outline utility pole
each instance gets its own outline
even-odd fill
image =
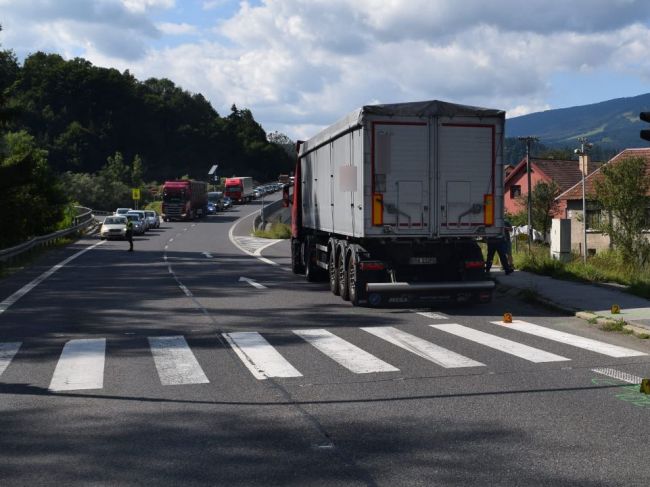
[[[527,210],[528,242],[528,251],[531,252],[531,244],[533,239],[532,216],[532,191],[531,176],[530,151],[531,143],[536,142],[540,139],[534,136],[523,136],[518,138],[518,140],[522,140],[526,142],[526,157],[527,179],[528,192],[527,199]]]
[[[583,227],[583,263],[587,263],[587,222],[586,203],[585,184],[585,180],[588,170],[589,154],[588,156],[589,151],[593,146],[593,144],[587,142],[587,137],[582,137],[577,140],[581,143],[580,149],[575,149],[574,151],[579,157],[579,167],[581,171],[582,191],[582,205]]]

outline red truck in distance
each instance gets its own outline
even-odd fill
[[[207,192],[208,186],[206,182],[190,180],[177,180],[173,181],[166,181],[163,186],[162,216],[164,221],[177,220],[189,220],[207,215],[207,202],[208,204]]]
[[[224,187],[224,196],[228,196],[234,203],[247,203],[252,201],[254,193],[253,185],[253,181],[251,177],[235,177],[231,178],[227,178]]]

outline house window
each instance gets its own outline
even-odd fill
[[[513,199],[517,197],[521,196],[521,186],[519,185],[512,185],[510,189],[510,198]]]
[[[587,223],[587,229],[596,229],[600,226],[601,222],[601,209],[587,209],[586,217]]]

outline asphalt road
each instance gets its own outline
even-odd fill
[[[422,486],[510,485],[647,486],[650,475],[648,440],[650,433],[650,398],[624,382],[650,376],[650,354],[650,344],[634,337],[604,332],[571,317],[501,295],[488,305],[417,310],[356,308],[329,293],[326,283],[309,283],[289,271],[288,242],[272,244],[249,237],[252,215],[259,202],[198,221],[167,223],[134,241],[135,253],[126,252],[127,242],[105,242],[72,259],[18,299],[7,299],[54,265],[100,241],[87,237],[68,248],[51,251],[31,266],[0,281],[0,485],[342,485]],[[508,327],[498,324],[504,312],[511,312],[516,320],[598,341],[567,344],[568,335],[543,337],[535,326]],[[601,349],[603,343],[624,348]]]

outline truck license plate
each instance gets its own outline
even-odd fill
[[[409,264],[412,265],[428,265],[434,264],[438,263],[436,257],[411,257],[409,260]]]

